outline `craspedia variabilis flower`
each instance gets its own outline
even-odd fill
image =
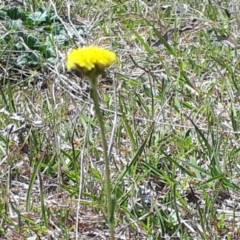
[[[117,62],[117,57],[115,53],[106,49],[98,47],[88,46],[90,47],[85,47],[72,50],[72,52],[68,54],[67,59],[67,69],[70,70],[74,69],[86,75],[87,75],[94,71],[96,75],[100,74],[102,71],[111,65]]]

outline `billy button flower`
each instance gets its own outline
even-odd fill
[[[99,104],[99,99],[97,89],[98,85],[97,81],[97,77],[108,67],[113,64],[117,62],[117,57],[115,53],[106,49],[97,47],[90,46],[72,50],[73,51],[67,55],[67,69],[70,70],[74,69],[86,76],[90,82],[91,88],[91,97],[93,100],[96,114],[99,124],[102,142],[103,154],[105,165],[105,176],[104,180],[106,188],[107,201],[108,209],[107,216],[109,226],[110,234],[110,239],[114,240],[114,204],[115,200],[112,194],[111,180],[110,176],[109,161],[109,157],[107,151],[108,150],[107,143],[105,135],[105,130],[104,123],[101,110]]]
[[[77,49],[75,49],[70,53],[68,54],[67,61],[67,69],[70,70],[74,69],[85,75],[92,80],[93,77],[97,78],[96,77],[103,72],[104,69],[117,62],[117,57],[115,53],[106,49],[97,47],[89,46],[90,47],[85,47]]]

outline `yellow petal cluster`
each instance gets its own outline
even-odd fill
[[[67,69],[70,70],[75,69],[83,73],[87,73],[93,70],[94,70],[98,72],[104,71],[103,70],[116,62],[117,62],[117,57],[115,53],[106,49],[98,47],[88,46],[90,47],[85,47],[72,50],[72,52],[68,54],[67,59]]]

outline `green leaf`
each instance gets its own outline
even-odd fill
[[[7,15],[6,11],[2,10],[0,10],[0,20],[6,20],[7,16]]]
[[[48,12],[35,12],[31,14],[30,14],[27,19],[27,23],[30,25],[38,25],[42,23],[47,21],[48,14],[46,13]]]
[[[154,52],[149,45],[150,44],[147,44],[139,34],[132,28],[130,29],[131,31],[136,37],[140,44],[141,43],[145,49],[149,54],[153,54]]]
[[[24,40],[25,40],[25,42],[29,48],[34,49],[35,45],[39,44],[38,38],[32,35],[27,36]]]
[[[119,180],[120,182],[123,178],[132,167],[138,160],[141,155],[143,152],[148,141],[150,136],[151,136],[153,129],[154,131],[155,123],[152,123],[148,130],[147,135],[141,146],[139,148],[131,161],[123,170],[118,176],[115,182],[116,185],[113,187],[115,188],[119,182]]]
[[[93,168],[91,168],[91,172],[95,179],[101,181],[103,180],[102,175],[97,169]]]
[[[18,31],[21,30],[23,22],[21,19],[17,19],[19,20],[15,20],[9,21],[8,25],[8,29],[10,30],[14,30]]]
[[[39,66],[41,64],[41,60],[40,58],[35,55],[37,54],[30,54],[26,53],[21,55],[17,58],[17,64],[23,66],[25,65],[30,66]]]
[[[170,45],[164,37],[159,31],[159,30],[155,28],[153,24],[151,22],[144,18],[145,22],[146,21],[148,25],[152,27],[154,32],[156,35],[166,48],[170,54],[175,56],[178,54],[175,51]]]
[[[31,197],[33,192],[33,188],[35,181],[37,177],[38,172],[39,174],[40,167],[42,162],[40,160],[34,168],[34,170],[31,176],[27,193],[26,204],[26,212],[29,212],[31,209],[31,199],[32,199]]]
[[[23,22],[26,18],[26,15],[20,8],[14,7],[9,9],[6,12],[8,17],[13,20],[21,19]]]

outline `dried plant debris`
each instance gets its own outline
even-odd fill
[[[223,21],[225,31],[223,31],[223,27],[221,22],[217,21],[212,21],[203,17],[192,17],[195,15],[191,13],[191,9],[190,5],[178,3],[177,6],[169,5],[165,5],[161,7],[161,8],[169,18],[173,18],[174,15],[179,20],[174,21],[174,24],[170,25],[167,30],[165,26],[160,22],[159,23],[160,30],[156,37],[160,38],[151,45],[154,47],[158,47],[167,43],[172,45],[173,42],[178,39],[184,39],[184,42],[188,43],[195,40],[194,36],[200,31],[205,30],[210,37],[213,43],[220,44],[234,48],[238,48],[238,41],[239,37],[238,30],[239,21],[236,12],[237,6],[232,3],[228,6],[222,6],[214,1],[213,5],[222,17],[222,18],[226,17]],[[190,35],[192,39],[187,39]],[[187,34],[187,37],[183,36]],[[177,39],[173,38],[177,37]],[[171,26],[174,25],[174,27]]]

